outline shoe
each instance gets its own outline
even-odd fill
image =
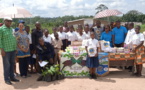
[[[89,78],[92,79],[93,79],[93,75],[91,74],[89,74]]]
[[[27,76],[20,76],[23,78],[27,78]]]
[[[27,74],[27,77],[31,77],[31,75],[29,74]]]
[[[11,81],[15,82],[19,82],[19,80],[15,78],[12,78]]]
[[[8,85],[12,85],[13,84],[9,81],[4,82]]]
[[[97,79],[97,77],[94,73],[93,75],[93,79]]]

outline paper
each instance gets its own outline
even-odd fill
[[[40,67],[43,67],[49,63],[45,61],[41,61],[43,62],[39,62]]]
[[[36,59],[36,55],[34,53],[32,57],[32,58]]]

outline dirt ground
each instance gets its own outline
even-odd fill
[[[141,77],[136,77],[131,75],[131,73],[126,70],[112,69],[110,69],[110,74],[104,77],[99,77],[99,78],[95,80],[87,78],[67,78],[63,80],[51,82],[37,82],[36,79],[37,79],[39,75],[37,74],[33,74],[32,77],[27,78],[25,79],[20,77],[16,77],[21,80],[21,81],[17,83],[13,83],[13,85],[6,85],[3,79],[3,66],[1,56],[0,57],[0,90],[16,90],[14,89],[21,90],[34,90],[32,89],[39,90],[73,90],[145,90],[145,66],[144,64],[143,72],[143,76]],[[17,70],[18,72],[18,67]]]

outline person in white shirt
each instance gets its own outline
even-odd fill
[[[83,34],[83,29],[82,25],[78,25],[78,29],[77,40],[80,41],[86,40],[87,38],[85,34]]]
[[[30,53],[31,55],[28,62],[29,62],[29,63],[31,70],[30,72],[32,73],[36,72],[36,59],[35,59],[32,57],[34,53],[33,49],[32,40],[31,33],[30,32],[30,28],[31,27],[27,26],[26,25],[25,30],[27,33],[29,40],[30,48],[29,46],[30,50]]]
[[[141,33],[140,32],[141,27],[140,26],[136,26],[135,30],[136,32],[136,34],[132,36],[132,44],[134,45],[133,48],[133,53],[134,51],[136,56],[134,57],[136,57],[135,64],[136,62],[136,67],[137,73],[136,71],[135,75],[140,77],[142,74],[141,75],[142,70],[142,66],[143,62],[142,61],[144,58],[145,53],[144,50],[145,52],[145,47],[143,45],[145,38],[144,40],[144,35]]]
[[[74,28],[72,24],[70,27],[69,25],[69,32],[67,32],[68,44],[68,45],[72,44],[70,43],[77,40],[77,36],[75,32],[74,33]]]
[[[46,28],[44,31],[44,35],[43,36],[44,42],[46,42],[52,44],[52,38],[49,34],[49,32]]]
[[[69,22],[65,21],[63,27],[63,32],[66,32],[66,28],[68,27],[68,23]]]
[[[62,50],[65,50],[67,46],[67,36],[65,32],[63,32],[63,27],[61,26],[60,25],[58,35],[60,40],[62,40],[63,46],[62,45]]]
[[[134,23],[129,23],[128,29],[129,28],[125,41],[125,43],[131,50],[132,46],[132,41],[131,43],[132,36],[136,34],[134,27]]]
[[[96,72],[96,68],[99,66],[99,62],[98,55],[100,45],[99,47],[99,42],[96,38],[95,40],[95,33],[93,32],[91,32],[91,39],[88,40],[86,46],[86,50],[88,54],[88,55],[86,63],[88,64],[86,64],[90,71],[90,78],[92,78],[96,79],[97,78],[95,72]]]
[[[89,39],[90,39],[90,29],[88,24],[87,23],[84,27],[84,31],[83,34],[85,34],[86,38]]]
[[[57,33],[57,28],[55,27],[53,28],[52,29],[52,34],[50,35],[52,39],[56,39],[55,38],[54,34]]]

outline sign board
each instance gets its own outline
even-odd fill
[[[86,66],[86,54],[84,53],[81,54],[83,55],[76,55],[65,52],[62,52],[60,56],[60,60],[61,62],[60,63],[61,69],[63,73],[65,76],[66,77],[88,77],[89,73],[89,70]]]
[[[99,64],[100,64],[96,70],[97,75],[100,76],[104,76],[108,74],[109,72],[109,64],[108,53],[100,52],[98,57],[99,59]]]

